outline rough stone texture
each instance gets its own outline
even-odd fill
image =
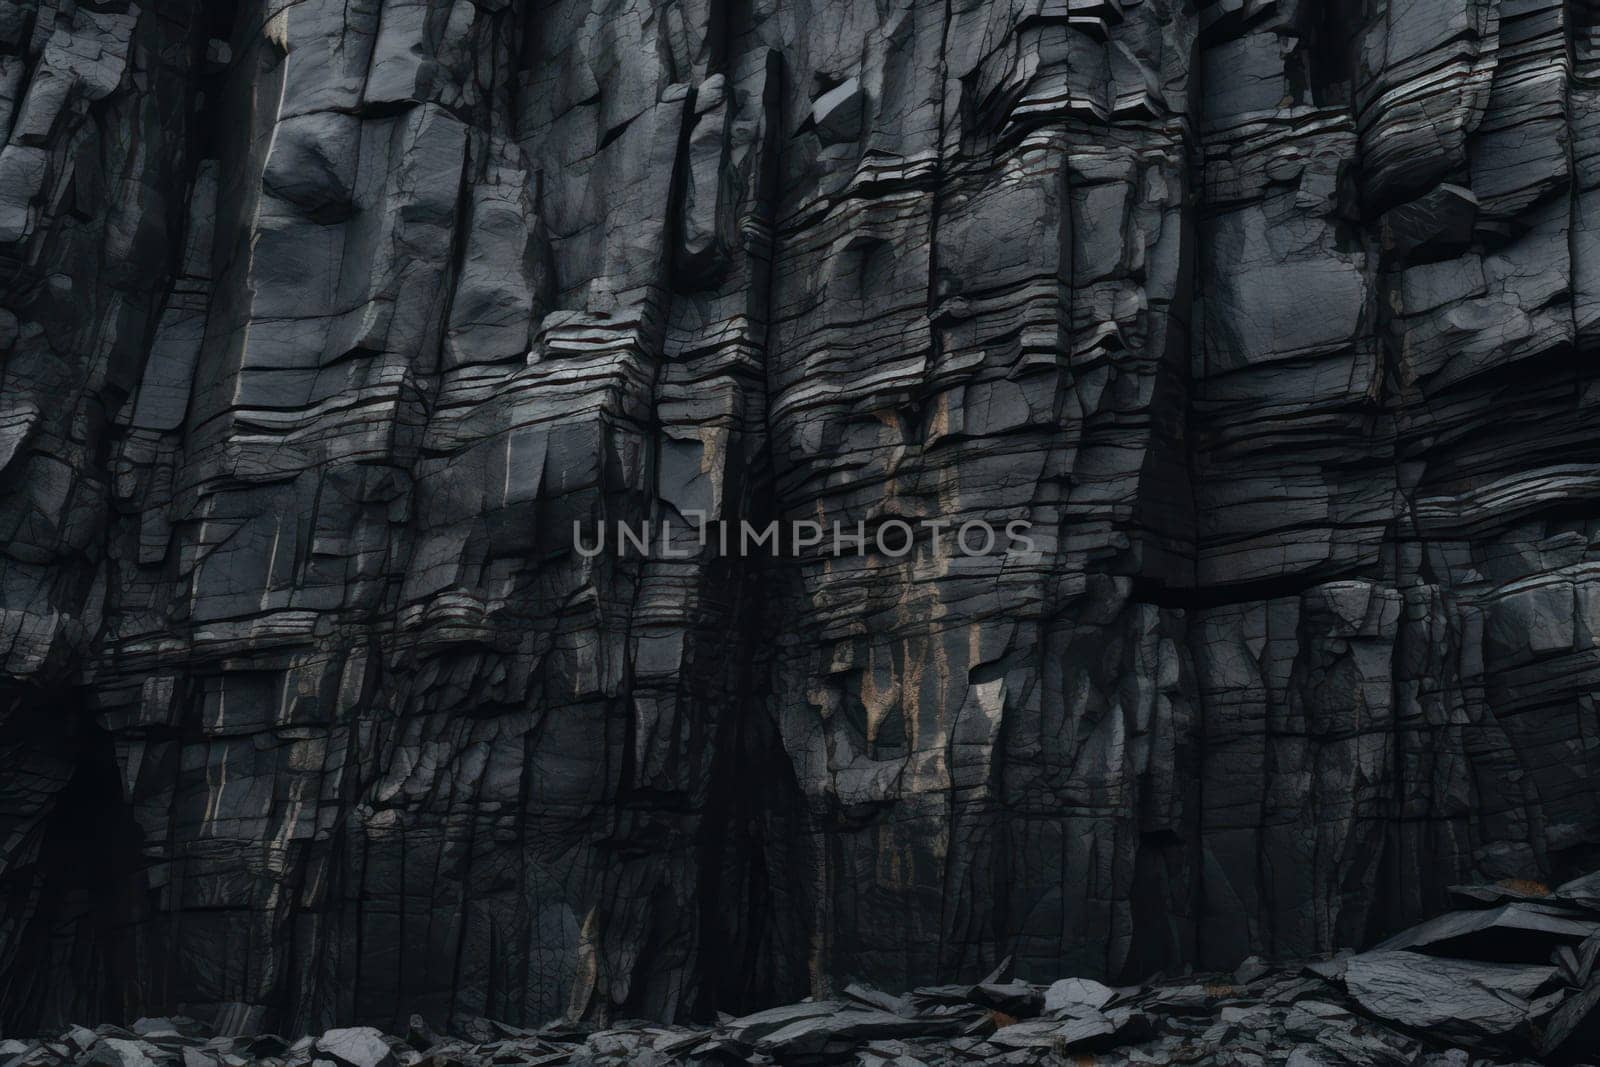
[[[1588,0],[727,0],[624,5],[593,0],[0,0],[0,519],[5,531],[0,586],[0,1026],[184,1012],[230,1033],[428,1019],[699,1018],[846,988],[975,981],[1010,954],[1022,980],[1132,977],[1356,945],[1441,907],[1453,882],[1561,878],[1591,866],[1600,842],[1600,483],[1595,371],[1600,303],[1600,11]],[[1031,521],[1034,545],[968,559],[922,538],[914,555],[731,560],[697,544],[692,522],[780,519],[876,526],[895,519]],[[586,560],[571,549],[573,521],[672,519],[682,553]]]
[[[455,1035],[442,1036],[414,1014],[404,1038],[365,1028],[340,1029],[289,1043],[273,1035],[217,1036],[185,1018],[140,1018],[128,1031],[112,1025],[72,1028],[57,1038],[0,1042],[7,1063],[213,1067],[504,1067],[569,1064],[574,1067],[748,1064],[950,1067],[971,1064],[1057,1065],[1071,1063],[1320,1067],[1483,1067],[1540,1062],[1591,1064],[1600,1045],[1600,978],[1591,971],[1600,943],[1600,908],[1561,889],[1538,892],[1540,915],[1566,923],[1554,952],[1537,939],[1502,943],[1430,940],[1440,928],[1491,927],[1506,914],[1503,908],[1450,913],[1369,952],[1274,964],[1253,956],[1231,973],[1194,974],[1117,988],[1083,978],[1064,978],[1045,987],[1007,978],[1010,961],[975,984],[922,987],[900,996],[852,983],[833,998],[813,998],[700,1027],[627,1020],[599,1029],[557,1022],[531,1030],[475,1017],[461,1023]]]

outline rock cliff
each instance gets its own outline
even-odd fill
[[[466,1019],[698,1019],[844,988],[977,981],[1010,954],[1023,981],[1140,975],[1360,945],[1441,907],[1452,882],[1565,878],[1600,859],[1600,427],[1600,331],[1600,2],[1577,0],[0,0],[0,627],[0,1025],[10,1029],[183,1011],[230,1033]],[[911,554],[724,555],[696,535],[700,523],[772,521],[917,526]],[[679,540],[641,555],[575,552],[572,526],[670,521]],[[1030,522],[1031,541],[974,557],[941,550],[924,522]]]

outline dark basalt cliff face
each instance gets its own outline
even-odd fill
[[[0,0],[0,450],[4,685],[0,725],[0,1025],[10,1030],[180,1010],[233,1031],[470,1018],[704,1018],[869,981],[888,989],[979,978],[1009,953],[1022,979],[1130,976],[1360,944],[1443,905],[1451,882],[1563,878],[1594,863],[1600,829],[1600,4],[1584,0],[577,0]],[[913,554],[731,558],[698,544],[695,512],[712,521],[1031,521],[1033,543],[970,559],[921,542]],[[679,553],[581,558],[571,526],[671,519]]]

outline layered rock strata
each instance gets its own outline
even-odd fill
[[[1593,859],[1600,836],[1600,569],[1594,354],[1600,322],[1600,11],[1586,0],[940,0],[601,3],[596,0],[0,0],[0,454],[5,701],[0,708],[0,1025],[188,1013],[231,1033],[429,1019],[698,1018],[871,982],[886,988],[977,979],[1010,954],[1022,979],[1108,978],[1351,946],[1438,907],[1452,881],[1562,878]],[[1030,522],[1032,544],[968,558],[921,536],[913,554],[728,558],[698,538],[702,523]],[[642,555],[576,553],[572,526],[669,520],[679,540]]]

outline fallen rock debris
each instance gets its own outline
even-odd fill
[[[142,1018],[130,1026],[73,1027],[54,1038],[0,1040],[0,1067],[73,1064],[118,1067],[512,1067],[699,1064],[858,1065],[865,1067],[939,1067],[962,1064],[1186,1064],[1308,1067],[1412,1065],[1427,1067],[1600,1063],[1600,879],[1593,875],[1556,887],[1459,887],[1451,895],[1468,906],[1408,929],[1365,951],[1290,963],[1248,959],[1231,974],[1157,977],[1139,985],[1117,987],[1073,976],[1043,986],[1009,978],[1010,960],[980,983],[919,988],[899,996],[852,984],[833,997],[786,1005],[700,1027],[628,1021],[590,1032],[563,1022],[532,1030],[474,1018],[456,1036],[442,1036],[416,1015],[404,1037],[367,1027],[344,1027],[291,1042],[275,1035],[224,1036],[186,1018]]]

